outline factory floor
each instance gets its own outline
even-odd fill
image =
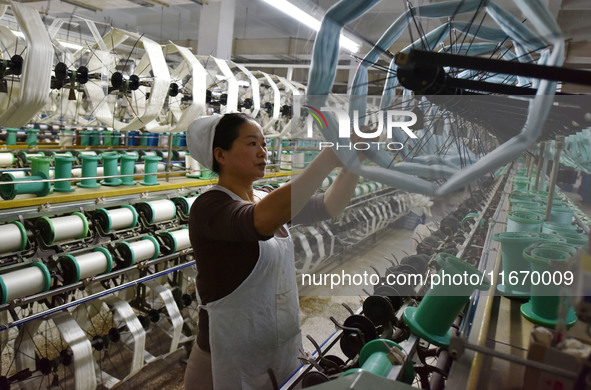
[[[371,265],[383,273],[390,264],[385,258],[395,256],[400,259],[407,253],[414,251],[413,231],[409,230],[386,227],[348,252],[346,258],[341,259],[343,266],[338,268],[350,273],[372,272]],[[328,319],[333,315],[338,321],[342,322],[349,316],[349,312],[341,304],[345,304],[354,310],[361,306],[361,299],[360,295],[352,296],[342,296],[339,291],[333,291],[329,296],[325,289],[318,291],[318,295],[301,295],[300,300],[300,308],[304,349],[308,352],[312,352],[314,348],[311,342],[305,336],[310,335],[320,343],[330,336],[335,330],[333,323]],[[178,351],[165,359],[153,363],[117,388],[129,390],[138,388],[176,390],[183,389],[183,382],[186,354],[182,351]],[[431,220],[437,221],[455,209],[465,196],[462,192],[454,194],[437,199],[431,210],[433,215],[427,218],[427,223]],[[337,345],[334,349],[334,354],[339,355],[340,349]],[[329,267],[323,272],[333,272]],[[335,265],[341,262],[336,260]]]
[[[328,317],[333,316],[341,323],[350,314],[341,304],[346,304],[355,311],[361,304],[361,295],[350,295],[342,296],[337,290],[328,295],[325,289],[317,291],[321,294],[315,295],[308,292],[300,297],[301,320],[304,339],[304,348],[308,353],[314,350],[312,343],[304,336],[311,335],[319,344],[329,337],[336,329]],[[416,244],[412,239],[413,230],[385,228],[347,253],[347,257],[342,264],[335,263],[339,271],[342,269],[350,273],[356,273],[365,271],[372,272],[370,265],[382,272],[391,264],[384,257],[392,258],[392,255],[400,258],[413,251]],[[183,382],[186,354],[182,351],[177,351],[166,359],[152,363],[135,376],[117,388],[120,389],[134,389],[138,388],[176,390],[183,389]],[[439,221],[442,217],[455,210],[465,197],[462,193],[455,193],[450,195],[436,199],[431,211],[433,215],[426,221]],[[582,203],[580,195],[573,193],[566,193],[587,215],[591,215],[591,204]],[[334,349],[334,354],[339,355],[341,350],[337,345]],[[324,272],[335,272],[329,268]]]

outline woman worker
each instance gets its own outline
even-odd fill
[[[247,390],[273,389],[269,370],[280,386],[299,366],[297,358],[301,344],[298,295],[294,262],[293,243],[285,224],[293,219],[300,223],[307,223],[332,217],[341,212],[348,203],[354,191],[357,177],[343,169],[325,194],[313,195],[324,179],[341,162],[331,149],[325,149],[298,175],[287,184],[270,192],[253,190],[253,183],[264,176],[267,157],[267,149],[261,126],[252,118],[240,112],[199,118],[191,124],[187,132],[187,144],[192,157],[219,175],[219,183],[198,197],[192,205],[189,222],[190,237],[197,263],[197,290],[201,303],[199,317],[197,344],[192,350],[185,373],[185,389]]]

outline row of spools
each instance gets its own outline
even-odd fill
[[[497,286],[499,292],[507,297],[527,301],[521,307],[521,314],[531,322],[550,327],[555,327],[559,319],[560,296],[564,293],[562,286],[574,286],[576,276],[572,270],[564,270],[563,266],[580,248],[588,243],[589,237],[573,222],[574,212],[559,195],[553,197],[550,217],[546,220],[546,208],[549,196],[547,191],[529,189],[535,187],[524,176],[524,170],[518,170],[509,199],[512,208],[508,215],[506,231],[495,235],[493,239],[501,243],[502,260],[504,283]],[[564,308],[567,326],[573,326],[577,318],[573,307]]]
[[[106,147],[117,146],[143,146],[164,147],[169,145],[169,133],[155,133],[135,131],[131,131],[124,133],[105,128],[63,129],[50,130],[48,125],[39,125],[43,129],[33,128],[22,129],[12,128],[5,128],[6,146],[16,146],[21,141],[28,147],[33,147],[37,146],[41,136],[43,142],[57,142],[61,147],[68,146],[80,146],[84,147],[93,146],[102,146]],[[181,147],[186,146],[186,137],[185,133],[173,133],[172,147]]]
[[[68,215],[52,217],[43,216],[35,220],[15,221],[0,226],[0,256],[4,264],[0,280],[0,303],[4,304],[10,301],[49,290],[56,280],[52,275],[59,275],[60,283],[66,285],[131,266],[147,260],[155,259],[161,255],[169,255],[190,247],[188,228],[181,223],[187,219],[191,205],[197,196],[141,202],[114,208],[100,208],[91,213],[90,218],[78,211]],[[50,257],[57,257],[57,262],[48,261]],[[31,259],[31,262],[22,262],[21,258]],[[64,251],[65,246],[70,250]]]
[[[134,175],[143,174],[144,178],[139,184],[149,186],[158,185],[157,174],[164,171],[166,166],[161,161],[168,158],[168,152],[146,151],[139,153],[134,151],[126,152],[107,151],[100,154],[94,151],[75,152],[51,152],[47,155],[41,152],[35,153],[20,152],[19,159],[23,166],[31,166],[28,177],[26,170],[14,170],[4,171],[0,176],[0,189],[0,196],[5,200],[13,199],[20,194],[34,194],[38,196],[45,196],[53,190],[59,192],[71,192],[75,190],[69,179],[73,177],[87,178],[78,181],[77,186],[81,188],[97,188],[102,185],[109,186],[131,186],[136,185]],[[183,151],[174,151],[171,159],[185,159],[189,156]],[[173,169],[184,171],[183,161],[173,161]],[[10,155],[9,159],[15,159],[11,153],[0,153],[6,155]],[[74,169],[73,163],[82,164]],[[48,179],[56,179],[53,184]],[[105,177],[98,183],[101,175]],[[144,162],[138,164],[138,159]],[[100,167],[99,160],[103,163]]]

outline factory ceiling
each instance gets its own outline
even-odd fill
[[[106,31],[111,26],[143,34],[162,43],[170,41],[192,48],[197,52],[200,14],[202,9],[219,0],[43,0],[20,0],[39,10],[44,16],[47,24],[51,24],[55,19],[65,19],[69,24],[67,28],[70,38],[89,34],[80,18],[87,18],[99,23],[98,27]],[[304,83],[316,32],[261,0],[233,0],[235,4],[232,59],[236,62],[257,65],[277,74],[285,74],[287,65],[301,64],[301,69],[295,68],[293,78]],[[440,1],[436,0],[421,0],[401,1],[383,0],[360,19],[346,26],[346,34],[363,46],[355,56],[342,51],[340,59],[341,68],[336,83],[346,85],[352,71],[356,66],[359,56],[363,56],[397,17],[406,10],[407,4],[415,6]],[[565,66],[582,69],[591,69],[591,2],[587,0],[543,0],[555,16],[568,42]],[[415,26],[414,37],[412,30],[408,31],[388,50],[394,54],[417,38],[416,28],[427,32],[446,21],[423,19],[421,26]],[[337,0],[291,0],[291,2],[319,19],[332,5],[337,4]],[[528,23],[511,0],[496,0],[499,4]],[[473,19],[491,27],[495,23],[482,12]],[[377,85],[384,75],[374,74],[373,79]],[[458,20],[470,21],[473,15],[464,17],[458,16]],[[382,59],[385,65],[389,59],[385,55]]]

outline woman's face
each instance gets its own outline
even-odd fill
[[[267,150],[264,136],[261,127],[255,122],[250,120],[239,126],[239,135],[234,141],[230,150],[225,151],[221,150],[216,155],[221,166],[221,174],[236,176],[245,179],[257,180],[264,176],[267,157]]]

